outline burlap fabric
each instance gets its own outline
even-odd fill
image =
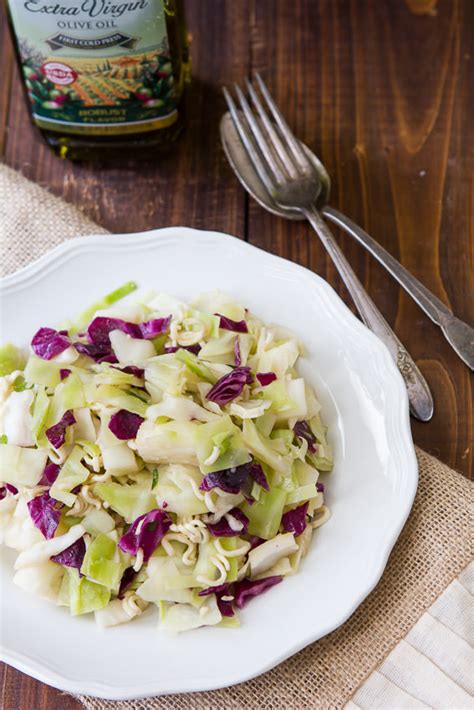
[[[27,180],[20,174],[4,165],[0,165],[0,274],[4,276],[17,270],[67,239],[86,234],[106,233],[106,230],[92,222],[75,207],[52,195],[38,185]]]
[[[112,702],[86,697],[79,698],[86,708],[118,710],[202,708],[342,708],[357,688],[413,626],[422,614],[472,559],[472,486],[467,480],[421,450],[417,450],[420,476],[419,487],[412,513],[393,551],[381,582],[350,619],[342,627],[269,672],[253,680],[222,690],[184,695],[175,695],[133,702]],[[64,240],[82,234],[104,232],[75,209],[8,169],[0,166],[0,239],[3,273],[10,273]]]

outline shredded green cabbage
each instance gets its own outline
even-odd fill
[[[130,621],[151,604],[158,607],[161,627],[172,634],[204,625],[236,627],[240,624],[233,607],[240,584],[295,573],[310,544],[313,529],[330,517],[318,475],[333,468],[333,454],[314,391],[295,369],[303,348],[295,335],[278,326],[265,324],[239,303],[219,292],[201,295],[190,304],[165,294],[148,293],[134,301],[117,302],[138,288],[130,281],[97,301],[66,326],[71,347],[47,361],[30,352],[25,361],[22,352],[10,343],[0,348],[0,492],[0,531],[3,542],[19,551],[14,581],[21,587],[69,609],[72,616],[94,612],[98,625],[105,627]],[[86,331],[95,317],[115,319],[94,353]],[[145,339],[136,325],[165,318],[161,336]],[[67,414],[62,446],[52,434]],[[42,537],[49,521],[40,517],[49,514],[55,524],[47,541]],[[73,568],[64,563],[71,540],[75,551]]]

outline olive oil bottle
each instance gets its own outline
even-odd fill
[[[6,0],[7,12],[26,91],[31,117],[49,145],[62,157],[77,160],[120,160],[124,158],[148,157],[154,150],[171,144],[178,136],[183,126],[186,88],[190,77],[187,40],[182,2],[176,0]]]

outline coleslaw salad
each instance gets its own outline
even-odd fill
[[[250,599],[296,572],[316,529],[329,517],[318,472],[332,469],[332,454],[320,416],[320,406],[310,386],[298,375],[295,365],[304,348],[293,334],[277,325],[267,325],[222,293],[203,294],[189,304],[164,294],[149,293],[134,302],[118,302],[137,288],[129,282],[94,304],[74,321],[57,328],[44,327],[34,334],[27,357],[11,343],[0,349],[0,533],[3,544],[18,550],[14,581],[21,587],[68,608],[73,615],[94,612],[98,624],[105,627],[130,621],[152,604],[158,605],[161,627],[172,633],[209,625],[237,626],[237,611]]]

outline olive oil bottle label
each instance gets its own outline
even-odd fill
[[[10,0],[9,7],[34,120],[41,128],[73,134],[105,135],[143,132],[167,127],[177,120],[177,103],[166,27],[165,4],[162,0],[132,0],[128,2],[113,0]]]

